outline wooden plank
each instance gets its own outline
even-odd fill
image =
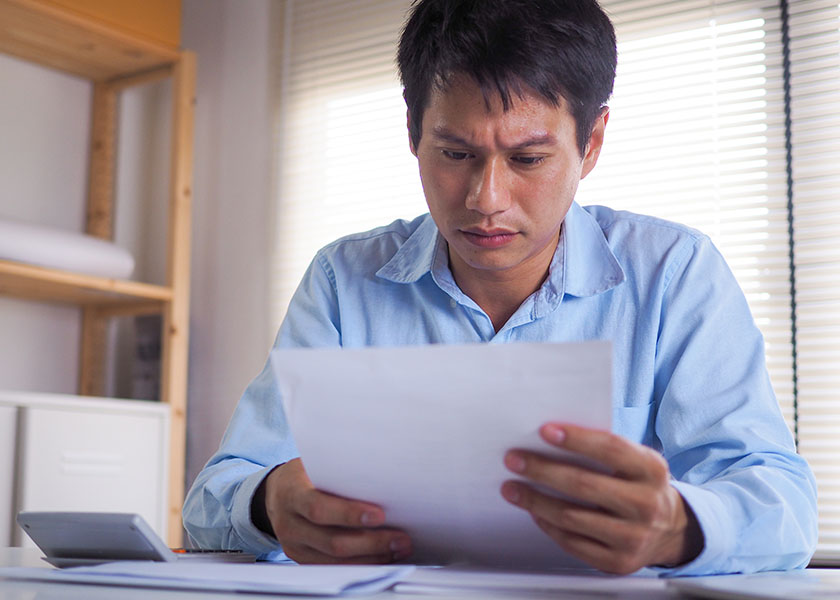
[[[109,241],[113,239],[118,109],[118,93],[109,83],[96,82],[93,89],[88,182],[88,194],[86,212],[86,233]],[[107,334],[108,319],[102,315],[98,307],[87,306],[83,311],[80,358],[79,394],[89,396],[104,396],[108,345]]]
[[[170,47],[176,50],[180,42],[181,0],[161,0],[125,1],[103,0],[40,0],[38,1],[61,6],[70,11],[99,21],[107,25]]]
[[[172,301],[168,304],[164,313],[162,360],[161,400],[171,404],[170,484],[170,506],[168,544],[178,546],[183,538],[181,511],[184,498],[188,348],[192,180],[193,128],[195,97],[195,54],[185,50],[174,69],[170,196],[168,244],[167,282],[173,293]]]
[[[59,7],[34,0],[0,0],[0,51],[52,68],[64,71],[96,81],[103,81],[122,75],[149,70],[161,66],[173,64],[178,58],[178,52],[170,48],[121,31]]]
[[[82,322],[81,354],[80,358],[78,393],[83,396],[96,396],[101,397],[105,395],[105,372],[107,348],[107,330],[108,320],[97,307],[88,306],[83,309]]]
[[[123,77],[117,77],[107,81],[113,89],[118,92],[127,88],[154,82],[171,77],[172,75],[172,69],[169,65],[165,67],[157,68]]]
[[[167,287],[137,282],[112,279],[70,272],[0,259],[0,294],[21,298],[56,303],[63,303],[87,306],[99,305],[108,306],[129,306],[133,304],[157,304],[162,312],[163,304],[171,299],[173,295],[172,290]]]
[[[117,129],[118,121],[118,93],[109,83],[98,82],[94,84],[92,110],[86,218],[86,233],[107,240],[113,240],[113,224],[116,166]]]

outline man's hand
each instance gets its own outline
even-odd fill
[[[540,435],[551,444],[596,460],[613,472],[605,474],[554,460],[532,452],[512,450],[505,455],[505,465],[512,471],[528,479],[588,505],[584,506],[547,495],[521,481],[506,481],[502,487],[502,495],[510,502],[528,511],[538,526],[570,554],[603,571],[626,575],[646,566],[673,566],[687,562],[697,556],[703,547],[702,533],[692,512],[676,489],[669,482],[669,469],[664,459],[653,450],[610,433],[569,425],[546,424],[540,430]]]
[[[295,459],[276,468],[267,476],[257,493],[264,493],[264,506],[271,528],[287,556],[300,563],[388,563],[411,555],[411,541],[406,533],[393,529],[379,528],[385,521],[384,511],[376,505],[342,498],[316,490],[307,475],[300,460]]]

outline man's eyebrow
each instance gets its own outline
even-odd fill
[[[551,145],[556,143],[556,137],[550,133],[541,133],[511,145],[508,149],[513,150],[520,150],[535,146]],[[433,135],[438,141],[448,142],[457,145],[467,147],[472,147],[472,144],[463,138],[442,127],[438,128],[437,127],[432,130]]]

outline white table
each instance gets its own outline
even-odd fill
[[[194,592],[170,590],[75,584],[63,584],[29,581],[0,580],[0,600],[197,600],[205,598],[212,600],[242,600],[249,596],[241,594]],[[629,586],[634,589],[621,591],[617,596],[615,592],[615,581],[611,583],[612,590],[601,593],[587,592],[584,596],[580,591],[564,592],[555,590],[521,589],[494,589],[441,591],[427,596],[431,600],[458,600],[483,598],[519,600],[555,598],[560,600],[585,598],[590,599],[605,598],[635,600],[673,599],[680,596],[664,588],[664,583],[658,580],[650,580],[646,583],[637,581]],[[40,557],[40,552],[32,549],[10,548],[0,548],[0,566],[17,566],[51,568]],[[425,596],[415,593],[389,591],[365,597],[375,600],[421,600]],[[274,596],[291,600],[312,600],[312,596]],[[444,573],[457,578],[458,573],[449,570]],[[488,573],[495,580],[498,574]],[[266,596],[254,595],[254,599]]]

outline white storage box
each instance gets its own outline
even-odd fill
[[[6,455],[15,457],[13,473],[10,478],[8,465],[0,461],[0,489],[14,489],[10,501],[0,497],[0,522],[8,523],[11,535],[0,526],[0,545],[31,545],[28,539],[12,521],[18,511],[86,511],[131,512],[140,514],[160,536],[165,536],[167,523],[169,407],[155,402],[90,398],[68,395],[0,391],[0,445],[10,445],[13,451]],[[12,479],[12,486],[3,485],[3,477]],[[1,434],[8,429],[13,434],[7,437]]]

